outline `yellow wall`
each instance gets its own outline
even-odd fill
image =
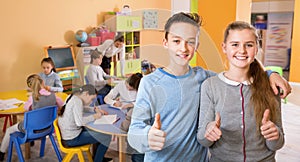
[[[290,68],[290,72],[289,81],[296,82],[300,82],[300,72],[299,74],[300,66],[300,48],[299,44],[300,40],[300,2],[299,0],[295,0],[294,9],[294,21],[293,28],[292,45],[291,64]]]
[[[200,54],[203,55],[210,55],[210,57],[214,57],[214,59],[221,59],[224,63],[225,61],[225,56],[222,52],[221,48],[221,44],[223,39],[223,33],[225,28],[228,24],[236,19],[236,0],[229,0],[223,1],[221,0],[217,1],[199,0],[199,13],[203,18],[203,28],[208,34],[215,44],[214,45],[215,51],[218,51],[218,54],[212,53],[201,53],[201,49],[200,50]],[[215,68],[216,67],[208,67],[208,69],[218,72],[225,70],[219,67]],[[214,65],[215,66],[220,66],[219,63]],[[201,47],[201,41],[200,43],[200,49]],[[201,48],[207,48],[205,46]],[[201,61],[199,60],[199,61],[201,65]],[[203,59],[204,61],[205,63],[205,59]],[[203,40],[202,43],[204,43]],[[203,50],[206,51],[206,49]]]
[[[0,56],[0,74],[1,78],[0,91],[5,91],[9,90],[22,89],[26,88],[25,80],[28,75],[32,73],[36,73],[41,71],[40,64],[41,59],[44,57],[43,47],[49,45],[55,45],[76,44],[74,36],[74,32],[80,29],[84,29],[89,30],[93,27],[99,25],[103,20],[103,12],[115,10],[117,8],[121,9],[124,4],[130,5],[131,9],[134,10],[148,8],[157,8],[170,10],[171,6],[171,0],[153,0],[145,2],[146,1],[128,0],[90,0],[86,1],[78,0],[66,0],[38,1],[34,0],[18,1],[12,0],[0,4],[1,35],[0,44],[1,49]],[[149,37],[154,40],[158,38]]]

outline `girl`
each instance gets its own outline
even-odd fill
[[[91,52],[91,58],[90,65],[87,70],[86,74],[86,78],[89,84],[91,84],[97,88],[98,94],[105,96],[108,94],[111,89],[110,83],[111,85],[113,82],[113,77],[104,72],[100,65],[102,61],[103,56],[99,51],[95,50],[94,50],[92,51]]]
[[[53,61],[49,56],[48,58],[44,58],[41,62],[41,64],[43,71],[44,72],[40,73],[41,78],[44,80],[46,86],[45,87],[48,91],[57,92],[62,92],[63,90],[62,81],[61,81],[59,76],[56,72],[55,65]]]
[[[49,106],[58,105],[56,106],[61,107],[63,105],[63,101],[59,98],[55,96],[55,94],[50,92],[45,89],[44,83],[40,76],[36,74],[33,74],[27,77],[27,86],[32,90],[32,94],[29,98],[27,102],[25,103],[24,108],[27,112],[28,111]],[[23,123],[23,121],[12,126],[7,129],[3,138],[2,143],[0,149],[0,161],[3,161],[5,152],[7,151],[9,144],[10,138],[10,134],[14,132],[19,131],[24,132]]]
[[[137,73],[132,75],[125,81],[123,81],[119,83],[110,91],[108,95],[106,95],[104,99],[105,103],[118,107],[122,107],[122,109],[132,108],[136,99],[136,96],[139,84],[142,77],[143,77],[141,73]]]
[[[101,162],[107,149],[109,145],[111,140],[111,136],[102,134],[98,132],[92,130],[88,130],[83,126],[87,123],[95,120],[101,118],[102,114],[106,114],[108,113],[99,109],[94,109],[95,113],[89,116],[83,116],[84,109],[90,112],[90,109],[84,107],[91,103],[95,99],[97,94],[96,90],[93,85],[88,84],[83,86],[76,91],[76,90],[67,98],[66,103],[58,113],[58,124],[61,131],[62,141],[63,145],[67,147],[81,146],[87,144],[98,144],[96,152],[94,155],[94,161]]]
[[[229,62],[229,70],[221,73],[214,77],[209,78],[202,84],[201,93],[201,100],[198,135],[198,141],[203,145],[209,147],[211,154],[211,161],[275,161],[275,152],[283,146],[284,140],[281,117],[280,102],[279,95],[275,96],[270,86],[269,80],[263,68],[255,57],[258,50],[258,36],[254,27],[245,22],[238,21],[229,24],[225,31],[222,47],[223,51],[226,55]]]

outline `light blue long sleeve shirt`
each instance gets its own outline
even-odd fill
[[[207,149],[199,144],[196,139],[197,129],[198,114],[200,102],[200,89],[203,81],[210,76],[215,75],[216,74],[198,67],[190,70],[187,74],[180,76],[175,76],[166,72],[160,68],[143,78],[140,84],[136,102],[133,111],[132,119],[128,134],[128,138],[129,144],[139,152],[145,153],[145,161],[207,161]],[[148,143],[148,132],[154,121],[155,113],[160,113],[162,126],[161,129],[167,133],[165,145],[161,151],[155,151],[150,149]]]
[[[44,84],[47,86],[50,86],[50,91],[55,92],[62,92],[63,90],[62,81],[60,79],[59,75],[56,73],[52,71],[49,75],[47,75],[43,73],[41,73],[39,74],[42,79],[44,80]]]

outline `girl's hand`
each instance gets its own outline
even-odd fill
[[[98,107],[94,107],[94,111],[97,113],[100,113],[102,115],[107,115],[109,113],[104,110],[99,109]]]
[[[96,113],[93,115],[94,119],[97,119],[101,118],[102,114],[97,112],[98,113]]]
[[[48,86],[43,87],[48,91],[50,91],[50,88],[52,87]]]
[[[122,109],[125,109],[134,107],[134,104],[130,103],[128,104],[126,104],[122,106]]]
[[[107,81],[109,85],[110,84],[111,85],[113,83],[114,79],[113,78],[109,78]]]
[[[264,113],[264,115],[262,121],[262,125],[260,129],[261,129],[261,133],[267,141],[268,140],[275,140],[279,139],[279,132],[276,125],[271,121],[269,119],[270,110],[268,109],[266,109]]]
[[[120,107],[121,107],[122,103],[118,100],[116,100],[116,101],[113,105],[113,106]]]
[[[222,133],[220,129],[221,121],[220,114],[218,113],[216,113],[215,121],[210,122],[206,127],[205,138],[208,140],[213,142],[219,140],[221,137]]]

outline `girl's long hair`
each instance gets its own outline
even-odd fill
[[[75,94],[83,94],[81,93],[86,92],[90,95],[94,95],[97,94],[97,91],[93,85],[89,84],[85,85],[83,85],[83,86],[79,88],[74,90],[72,93],[67,99],[65,103],[62,107],[58,112],[58,116],[62,116],[64,113],[66,106],[69,101],[74,95]]]
[[[33,74],[27,77],[27,85],[32,91],[32,96],[35,101],[39,101],[39,97],[40,97],[39,91],[41,90],[43,86],[43,82],[42,78],[38,75],[37,74]]]
[[[256,59],[254,59],[254,60],[250,65],[250,67],[248,73],[247,72],[248,78],[253,78],[251,85],[251,91],[252,95],[250,101],[250,102],[254,108],[254,110],[256,121],[257,130],[260,130],[259,129],[261,125],[263,116],[266,109],[270,109],[270,120],[275,123],[277,118],[276,114],[276,110],[280,105],[280,101],[278,101],[275,95],[272,90],[269,80],[269,78],[264,70],[264,69],[260,62]],[[224,43],[226,42],[230,31],[233,30],[242,30],[246,29],[252,31],[254,36],[255,36],[256,42],[255,42],[259,49],[259,38],[258,34],[256,30],[253,26],[246,22],[240,21],[235,21],[227,26],[227,27],[224,34]]]

